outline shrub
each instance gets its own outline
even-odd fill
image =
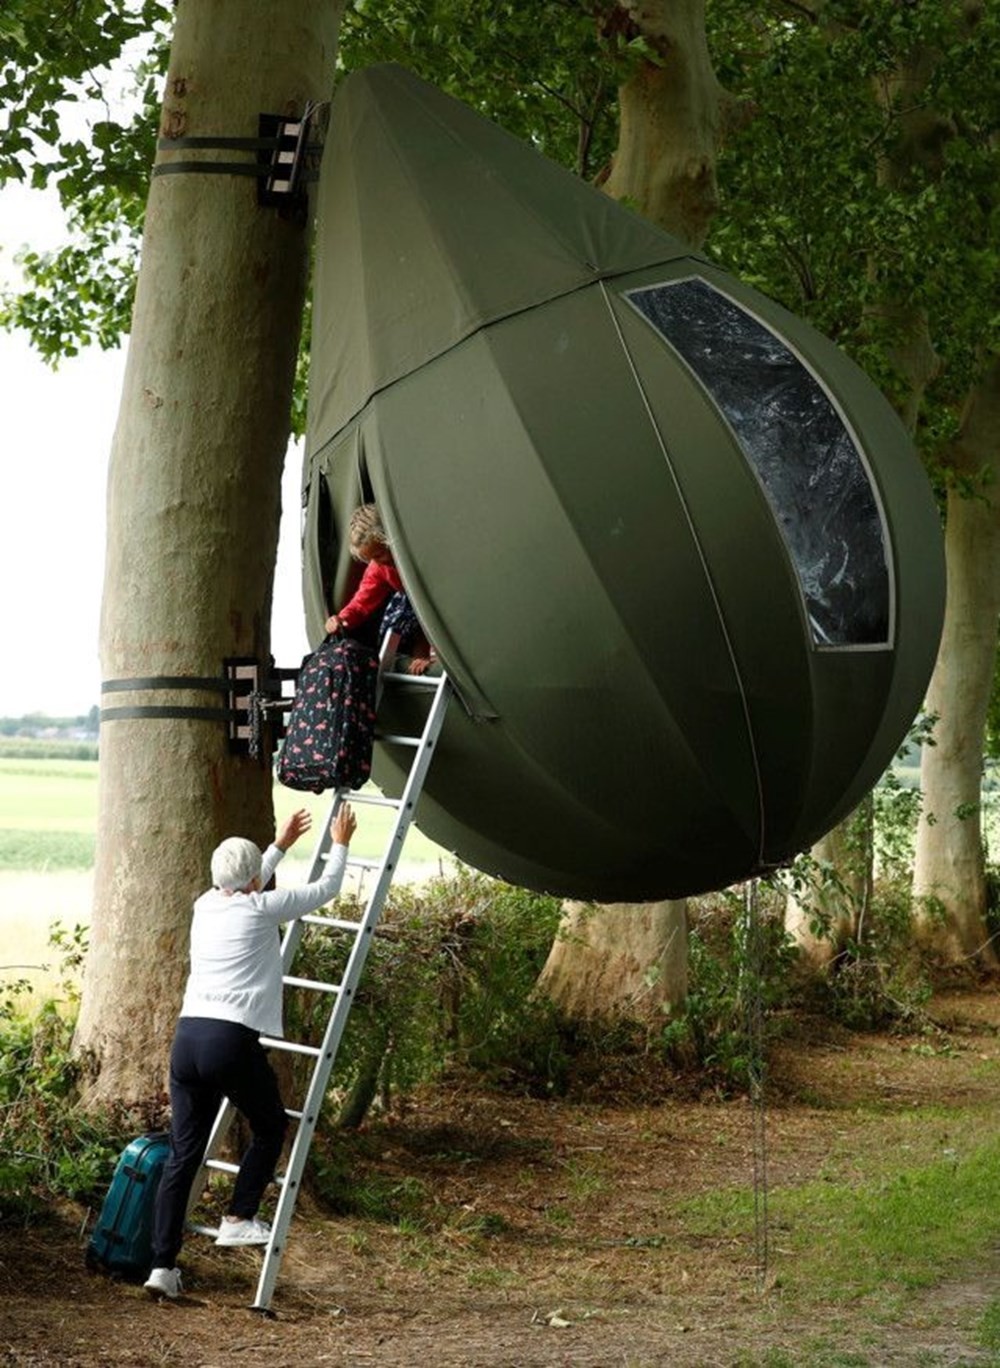
[[[774,888],[764,882],[690,902],[691,924],[689,936],[688,993],[682,1010],[664,1027],[663,1044],[668,1056],[682,1068],[703,1070],[714,1085],[724,1090],[754,1088],[764,1071],[768,1032],[774,1026],[767,1014],[788,1000],[794,949],[783,927],[782,900]]]
[[[560,1054],[555,1016],[548,1003],[533,996],[534,985],[552,942],[560,915],[560,902],[519,889],[462,867],[419,888],[397,887],[391,891],[372,945],[337,1060],[335,1099],[340,1108],[339,1125],[357,1126],[377,1094],[386,1104],[392,1095],[438,1075],[448,1066],[465,1065],[482,1071],[494,1080],[546,1080],[554,1073]],[[351,939],[343,934],[314,932],[303,941],[295,972],[323,982],[339,983],[345,970]],[[288,1034],[317,1044],[328,1016],[329,998],[302,990],[289,992],[286,1004]],[[360,917],[363,908],[345,897],[341,904],[345,916]]]
[[[70,1057],[73,1024],[50,1001],[32,1019],[9,1013],[0,1024],[0,1183],[9,1216],[11,1204],[26,1213],[34,1210],[50,1193],[84,1198],[99,1189],[119,1146],[110,1140],[105,1126],[80,1114],[74,1103],[79,1064]]]
[[[825,1013],[853,1030],[871,1030],[888,1027],[921,1029],[925,1023],[924,1009],[932,994],[931,978],[915,943],[913,898],[907,878],[895,877],[875,881],[867,915],[833,961],[827,974],[811,985],[813,1000]]]
[[[26,1218],[45,1210],[53,1194],[87,1200],[100,1200],[117,1156],[132,1127],[146,1129],[143,1119],[122,1113],[87,1114],[77,1102],[77,1085],[86,1061],[71,1052],[75,1021],[75,993],[68,977],[86,950],[85,932],[78,925],[69,933],[56,923],[49,942],[60,952],[66,998],[61,1002],[49,1001],[31,1016],[21,1010],[22,995],[30,985],[20,981],[5,984],[0,995],[0,1190],[4,1195],[3,1219]]]

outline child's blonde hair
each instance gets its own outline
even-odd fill
[[[371,541],[386,546],[390,545],[377,508],[374,503],[359,505],[351,515],[348,529],[350,550],[353,557],[358,558],[361,548]]]

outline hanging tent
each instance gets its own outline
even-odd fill
[[[420,804],[421,829],[473,865],[525,886],[602,901],[675,897],[723,886],[792,858],[849,812],[888,765],[921,702],[936,651],[943,609],[943,560],[938,520],[927,482],[902,427],[875,387],[841,351],[806,324],[464,106],[395,65],[347,77],[334,102],[320,182],[305,488],[304,591],[310,639],[320,640],[327,611],[344,600],[356,572],[344,544],[346,521],[358,501],[377,500],[409,595],[458,690]],[[375,778],[397,792],[407,763],[378,746]]]

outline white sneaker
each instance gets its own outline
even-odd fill
[[[145,1290],[154,1295],[162,1296],[173,1300],[179,1298],[182,1293],[182,1282],[180,1270],[176,1267],[171,1269],[161,1267],[152,1269],[150,1274],[144,1285]]]
[[[215,1244],[221,1246],[265,1245],[270,1241],[271,1229],[269,1224],[254,1218],[233,1221],[225,1219],[221,1222]]]

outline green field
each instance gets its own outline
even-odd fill
[[[0,870],[34,870],[43,873],[59,870],[86,870],[93,866],[97,807],[97,762],[84,760],[10,759],[0,759]]]
[[[89,922],[97,819],[98,761],[0,757],[0,986],[25,976],[34,986],[35,997],[51,990],[57,979],[54,954],[48,944],[49,931],[57,922],[68,928]],[[314,826],[282,864],[280,882],[293,885],[305,879],[318,832],[330,809],[330,795],[299,794],[276,785],[274,795],[277,822],[301,806],[313,813]],[[391,828],[392,810],[360,805],[358,832],[352,844],[352,854],[368,859],[381,858]],[[403,880],[420,879],[437,872],[451,857],[412,827],[405,845],[399,873]]]
[[[97,787],[98,765],[94,760],[0,759],[0,870],[51,872],[59,870],[85,870],[92,869],[97,819]],[[381,856],[392,822],[391,810],[360,805],[358,809],[359,827],[353,846],[355,854],[369,859]],[[295,809],[305,807],[313,814],[315,833],[328,815],[330,795],[298,794],[276,784],[273,796],[278,824]],[[436,864],[448,855],[413,827],[407,839],[405,853],[406,864]],[[308,862],[315,836],[310,832],[295,849],[295,866]]]

